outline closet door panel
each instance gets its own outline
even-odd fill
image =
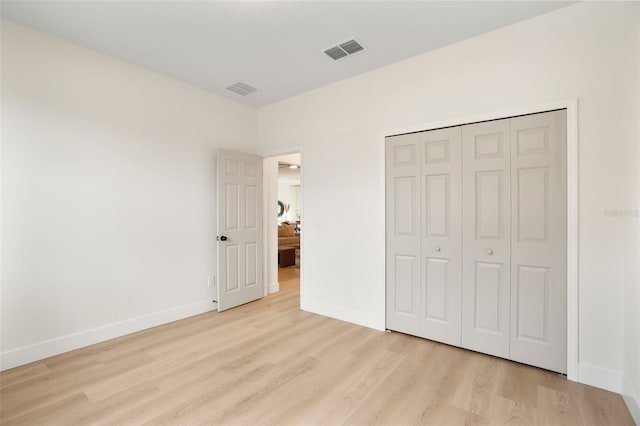
[[[475,267],[473,291],[475,298],[473,302],[474,315],[473,322],[473,329],[481,332],[494,334],[501,333],[501,313],[504,307],[503,305],[504,301],[502,295],[504,291],[504,265],[499,263],[480,262],[476,262]]]
[[[424,154],[421,167],[422,195],[422,225],[421,321],[420,336],[430,339],[454,345],[460,345],[461,331],[461,166],[461,127],[455,127],[416,134]]]
[[[513,183],[511,212],[513,227],[511,244],[512,250],[511,277],[512,281],[510,358],[514,360],[559,372],[566,373],[566,179],[566,113],[565,110],[519,117],[511,119],[511,174]]]
[[[506,358],[509,356],[510,264],[510,145],[509,120],[501,120],[462,126],[462,176],[463,208],[462,327],[462,347]]]
[[[412,135],[387,137],[386,148],[386,228],[387,241],[386,252],[386,327],[392,330],[417,335],[420,329],[420,295],[421,255],[420,240],[421,228],[420,193],[421,189],[420,170],[421,161],[420,146]]]

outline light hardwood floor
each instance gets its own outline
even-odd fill
[[[619,395],[571,382],[554,373],[397,333],[384,333],[299,310],[298,268],[281,269],[281,291],[262,300],[222,313],[208,313],[85,348],[0,373],[1,424],[55,425],[62,424],[242,424],[246,425],[429,424],[446,425],[469,424],[563,424],[632,425],[632,419]]]

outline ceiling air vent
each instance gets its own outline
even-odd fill
[[[324,53],[333,59],[336,60],[343,58],[347,56],[363,50],[363,46],[357,41],[354,39],[341,43],[338,45],[325,50]]]
[[[325,50],[325,54],[326,54],[333,59],[336,60],[347,56],[348,54],[339,47],[337,46],[329,49]]]
[[[359,51],[363,50],[363,46],[359,44],[356,40],[351,40],[344,43],[340,44],[340,48],[341,48],[347,53],[351,55]]]
[[[236,83],[231,85],[231,86],[226,87],[226,89],[241,95],[244,96],[256,91],[257,89],[245,83],[241,82],[236,82]]]

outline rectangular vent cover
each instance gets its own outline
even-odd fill
[[[347,56],[363,50],[363,46],[357,41],[354,39],[341,43],[338,45],[325,50],[324,53],[333,59],[336,60],[343,58]]]
[[[346,53],[350,54],[350,55],[359,51],[363,50],[363,47],[355,40],[351,40],[344,43],[340,44],[340,46]]]
[[[241,82],[238,82],[230,86],[226,87],[226,89],[244,96],[256,91],[257,89],[245,83]]]
[[[336,60],[347,56],[348,54],[339,47],[337,46],[329,49],[325,50],[325,54],[326,54],[333,59]]]

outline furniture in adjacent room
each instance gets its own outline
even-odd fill
[[[297,224],[291,224],[284,222],[278,226],[278,247],[285,246],[300,245],[300,234],[295,231]]]
[[[282,246],[278,248],[278,263],[280,268],[288,267],[295,265],[295,253],[296,249],[291,246]]]

